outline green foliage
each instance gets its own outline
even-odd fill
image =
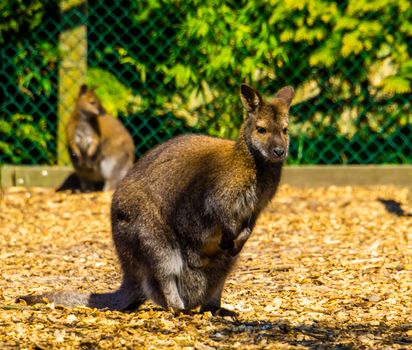
[[[408,100],[411,92],[412,66],[412,3],[408,0],[347,0],[343,1],[321,0],[228,0],[224,1],[176,0],[88,1],[89,70],[86,83],[97,86],[97,92],[109,112],[120,117],[135,137],[138,154],[173,135],[187,130],[234,139],[243,117],[238,95],[238,87],[242,81],[257,86],[265,96],[273,96],[280,87],[290,84],[297,89],[291,114],[291,163],[300,164],[327,163],[412,163],[412,147],[409,134],[412,121],[411,105]],[[56,73],[58,65],[57,34],[61,28],[55,1],[13,1],[0,4],[0,37],[5,45],[1,52],[9,79],[5,89],[8,95],[4,110],[9,119],[16,114],[32,116],[35,126],[47,117],[49,125],[56,126],[57,80]],[[19,146],[8,142],[6,147],[2,138],[2,150]],[[50,153],[56,148],[53,142],[47,141]],[[44,163],[50,160],[40,157],[35,160]],[[10,44],[4,38],[12,38],[14,44]]]
[[[39,42],[37,45],[29,50],[18,50],[16,54],[12,59],[12,63],[15,68],[16,80],[17,86],[28,95],[39,95],[50,96],[55,93],[53,83],[55,71],[54,71],[57,67],[57,51],[56,46],[49,42]]]
[[[127,115],[135,114],[139,110],[139,106],[141,102],[138,96],[133,95],[132,90],[126,86],[116,78],[116,76],[107,71],[97,68],[92,68],[87,71],[86,83],[90,86],[95,88],[96,93],[103,102],[104,100],[104,107],[109,114],[116,116],[120,113]]]
[[[44,13],[44,6],[52,1],[27,1],[17,0],[15,1],[0,1],[0,8],[1,19],[0,24],[0,44],[3,44],[11,39],[21,38],[23,36],[27,33],[37,28],[41,23]]]
[[[156,91],[159,105],[151,105],[156,114],[169,109],[177,118],[183,118],[187,124],[217,136],[234,137],[242,118],[236,89],[240,82],[244,81],[260,87],[270,96],[282,85],[291,84],[297,87],[293,117],[292,136],[298,143],[292,143],[292,163],[331,162],[335,163],[382,162],[389,158],[370,151],[371,158],[357,156],[369,134],[373,144],[378,139],[390,138],[396,133],[403,133],[402,119],[411,122],[410,106],[407,101],[411,88],[411,46],[407,44],[412,40],[412,6],[409,1],[353,0],[339,2],[324,0],[261,0],[213,2],[187,1],[182,12],[178,11],[181,0],[150,0],[136,3],[133,20],[136,26],[149,33],[155,22],[156,28],[168,27],[174,29],[166,35],[155,33],[157,40],[169,40],[165,55],[153,53],[154,64],[146,64],[145,55],[133,53],[133,63],[137,70],[145,72],[144,84],[150,71],[160,73],[154,76],[157,84],[170,87]],[[336,153],[322,157],[323,139],[328,139],[328,143]],[[412,162],[411,157],[403,157],[401,151],[395,148],[399,160]],[[303,140],[307,140],[309,148],[302,148]],[[410,154],[410,144],[402,151]],[[131,51],[124,45],[124,55]],[[395,116],[393,110],[400,110]]]
[[[0,120],[0,151],[4,162],[16,164],[32,164],[36,156],[48,159],[50,164],[54,164],[55,158],[54,153],[50,151],[48,143],[53,139],[53,135],[48,129],[48,125],[45,118],[41,119],[36,123],[31,115],[15,114]]]
[[[56,24],[58,9],[58,1],[16,1],[0,1],[0,50],[2,74],[2,85],[5,97],[2,101],[0,113],[0,163],[27,164],[53,164],[56,159],[55,151],[56,145],[55,124],[56,116],[57,67],[58,63],[57,52],[57,38],[58,28]]]

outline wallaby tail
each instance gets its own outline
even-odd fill
[[[85,306],[102,309],[107,308],[111,310],[120,310],[118,311],[135,309],[144,302],[146,298],[140,293],[134,289],[130,288],[126,288],[122,285],[120,289],[114,292],[97,294],[97,293],[61,292],[50,292],[38,295],[28,295],[17,298],[16,302],[23,300],[29,305],[32,305],[38,303],[53,303],[70,307],[81,306]]]
[[[89,306],[89,298],[91,297],[91,293],[65,292],[48,292],[43,294],[33,295],[27,295],[19,297],[16,301],[18,302],[24,300],[27,304],[31,305],[39,303],[53,303],[57,304],[71,307],[78,306]]]

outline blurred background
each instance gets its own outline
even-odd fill
[[[317,0],[250,0],[216,1],[184,0],[64,1],[0,1],[1,106],[0,119],[0,164],[69,164],[65,142],[65,124],[73,108],[80,84],[86,83],[94,87],[108,112],[120,118],[135,140],[137,157],[162,141],[183,132],[194,132],[235,139],[243,114],[238,92],[241,82],[252,84],[268,98],[284,85],[294,85],[296,92],[290,122],[291,146],[288,164],[412,164],[412,124],[411,91],[412,69],[412,5],[410,0],[357,0],[339,1]]]

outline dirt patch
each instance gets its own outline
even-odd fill
[[[28,306],[13,303],[16,297],[23,294],[65,289],[101,292],[116,289],[121,278],[110,236],[109,208],[111,195],[105,193],[81,194],[56,193],[50,190],[14,188],[0,194],[0,228],[2,243],[0,247],[0,348],[82,348],[86,349],[143,348],[192,348],[204,350],[217,348],[342,349],[404,349],[412,347],[412,207],[407,201],[407,189],[387,186],[373,187],[352,187],[302,190],[284,186],[262,216],[235,269],[228,279],[224,293],[224,306],[240,313],[238,319],[213,317],[210,313],[175,316],[147,302],[138,312],[110,312],[81,307],[70,309],[52,305]]]

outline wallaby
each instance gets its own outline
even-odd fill
[[[115,118],[107,114],[104,109],[101,102],[93,90],[82,84],[75,107],[67,126],[67,132],[68,150],[77,175],[80,181],[82,191],[93,189],[96,182],[104,182],[104,190],[113,190],[121,179],[125,176],[132,166],[134,161],[134,143],[132,138],[124,126]]]
[[[104,294],[54,293],[26,296],[22,298],[30,304],[47,299],[51,302],[72,306],[81,304],[93,307],[122,310],[135,308],[148,299],[165,308],[172,308],[176,311],[187,311],[201,306],[200,312],[210,311],[214,314],[233,315],[232,311],[221,308],[221,296],[226,277],[232,268],[241,249],[251,234],[260,213],[275,194],[280,180],[282,165],[288,152],[288,114],[294,91],[292,87],[283,87],[270,102],[266,103],[257,91],[246,85],[240,85],[241,100],[246,110],[246,116],[237,141],[233,141],[198,135],[185,135],[176,137],[151,150],[136,163],[132,170],[120,183],[113,195],[111,213],[113,239],[123,271],[123,282],[117,291]]]

